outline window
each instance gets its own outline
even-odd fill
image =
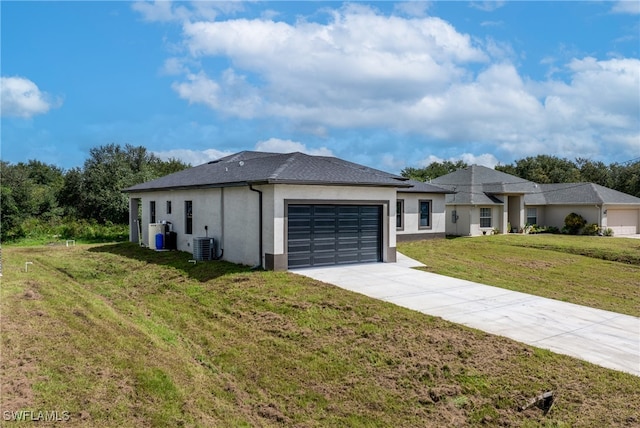
[[[480,208],[480,227],[483,228],[491,228],[492,226],[492,221],[491,208]]]
[[[185,233],[188,234],[192,234],[193,226],[193,210],[192,201],[185,201]]]
[[[171,214],[172,210],[172,208],[171,201],[166,201],[166,214]]]
[[[150,201],[150,223],[156,223],[156,202],[154,201]]]
[[[527,208],[527,224],[530,225],[537,225],[537,208]]]
[[[431,200],[419,200],[419,228],[431,228],[431,206],[432,208]]]
[[[400,230],[404,228],[403,220],[404,216],[404,200],[397,200],[396,205],[396,228]]]

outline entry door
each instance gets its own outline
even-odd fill
[[[288,261],[289,268],[382,261],[382,207],[374,205],[301,205],[288,205],[288,237],[287,241]]]

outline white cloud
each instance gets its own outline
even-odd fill
[[[199,1],[197,0],[189,2],[164,0],[144,1],[134,1],[131,6],[133,10],[139,13],[145,21],[152,22],[182,22],[197,19],[215,20],[220,14],[233,14],[244,9],[242,1]]]
[[[162,160],[176,159],[194,166],[200,165],[232,154],[232,152],[216,150],[217,149],[209,149],[200,151],[196,151],[187,149],[175,149],[173,150],[152,152]]]
[[[301,17],[293,24],[269,19],[190,20],[183,23],[183,44],[187,57],[167,59],[164,70],[178,76],[172,87],[180,97],[229,116],[283,121],[298,132],[329,136],[337,129],[381,129],[388,132],[400,131],[400,135],[421,136],[445,149],[449,145],[482,144],[483,150],[492,145],[505,157],[514,158],[545,153],[572,157],[576,154],[597,157],[606,145],[621,153],[637,153],[638,135],[640,60],[633,58],[600,59],[576,56],[568,64],[547,56],[540,62],[553,68],[544,80],[534,80],[523,75],[514,63],[516,54],[509,43],[489,38],[480,41],[458,31],[448,22],[435,17],[386,16],[368,6],[356,3],[334,10],[325,9],[328,19],[324,22],[310,22]],[[210,58],[224,59],[229,66],[225,71],[206,68]],[[478,154],[478,163],[490,165],[496,161]],[[381,160],[392,167],[396,160],[381,156]],[[502,2],[492,2],[484,9],[499,7]]]
[[[416,0],[414,1],[406,1],[398,3],[393,6],[395,11],[408,16],[421,17],[426,16],[429,8],[432,6],[432,1]]]
[[[505,5],[505,1],[499,0],[490,0],[488,1],[472,1],[470,4],[471,7],[477,9],[484,11],[490,12],[499,9]]]
[[[0,77],[1,108],[2,116],[8,116],[28,118],[40,114],[46,113],[51,109],[61,105],[61,100],[54,100],[46,93],[41,91],[35,83],[28,79],[21,77]]]
[[[163,65],[161,69],[161,73],[165,75],[177,75],[188,74],[189,70],[185,63],[185,59],[174,57],[172,57],[165,60]]]
[[[494,168],[499,162],[497,158],[492,154],[487,153],[483,154],[477,156],[470,153],[463,153],[460,157],[460,159],[469,165],[480,165],[485,166],[490,168]],[[453,159],[452,162],[456,162]]]
[[[206,56],[227,57],[232,61],[235,74],[248,76],[246,82],[256,89],[251,93],[252,104],[259,100],[265,106],[258,113],[263,116],[290,117],[302,123],[310,121],[315,122],[321,117],[326,123],[341,126],[362,114],[388,108],[382,104],[403,102],[414,99],[421,92],[436,92],[445,90],[452,80],[460,78],[467,73],[460,64],[485,61],[489,58],[478,48],[473,45],[469,36],[459,33],[449,24],[438,18],[407,19],[381,16],[367,8],[352,6],[333,13],[331,21],[325,25],[301,21],[293,25],[265,20],[236,20],[188,23],[184,25],[185,43],[194,58]],[[226,102],[218,107],[222,110],[230,103]],[[350,112],[346,117],[344,109]]]
[[[284,140],[275,138],[271,138],[264,141],[260,141],[256,144],[255,149],[256,151],[278,153],[286,153],[299,152],[311,155],[326,156],[334,156],[333,152],[329,149],[325,147],[321,147],[316,149],[311,149],[301,143],[290,140]]]
[[[611,9],[612,13],[631,14],[635,15],[640,14],[640,3],[636,0],[621,0],[614,3]]]

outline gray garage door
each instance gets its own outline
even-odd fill
[[[331,265],[364,262],[381,262],[382,239],[381,206],[343,205],[288,205],[288,237],[287,241],[288,261],[288,268]]]

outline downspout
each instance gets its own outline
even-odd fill
[[[224,252],[224,187],[221,187],[220,204],[221,221],[221,225],[220,248],[220,256],[214,255],[216,260],[222,260]]]
[[[252,184],[249,184],[249,190],[259,193],[259,261],[258,265],[253,268],[257,268],[264,269],[262,262],[263,246],[263,192],[257,189],[253,189]]]

